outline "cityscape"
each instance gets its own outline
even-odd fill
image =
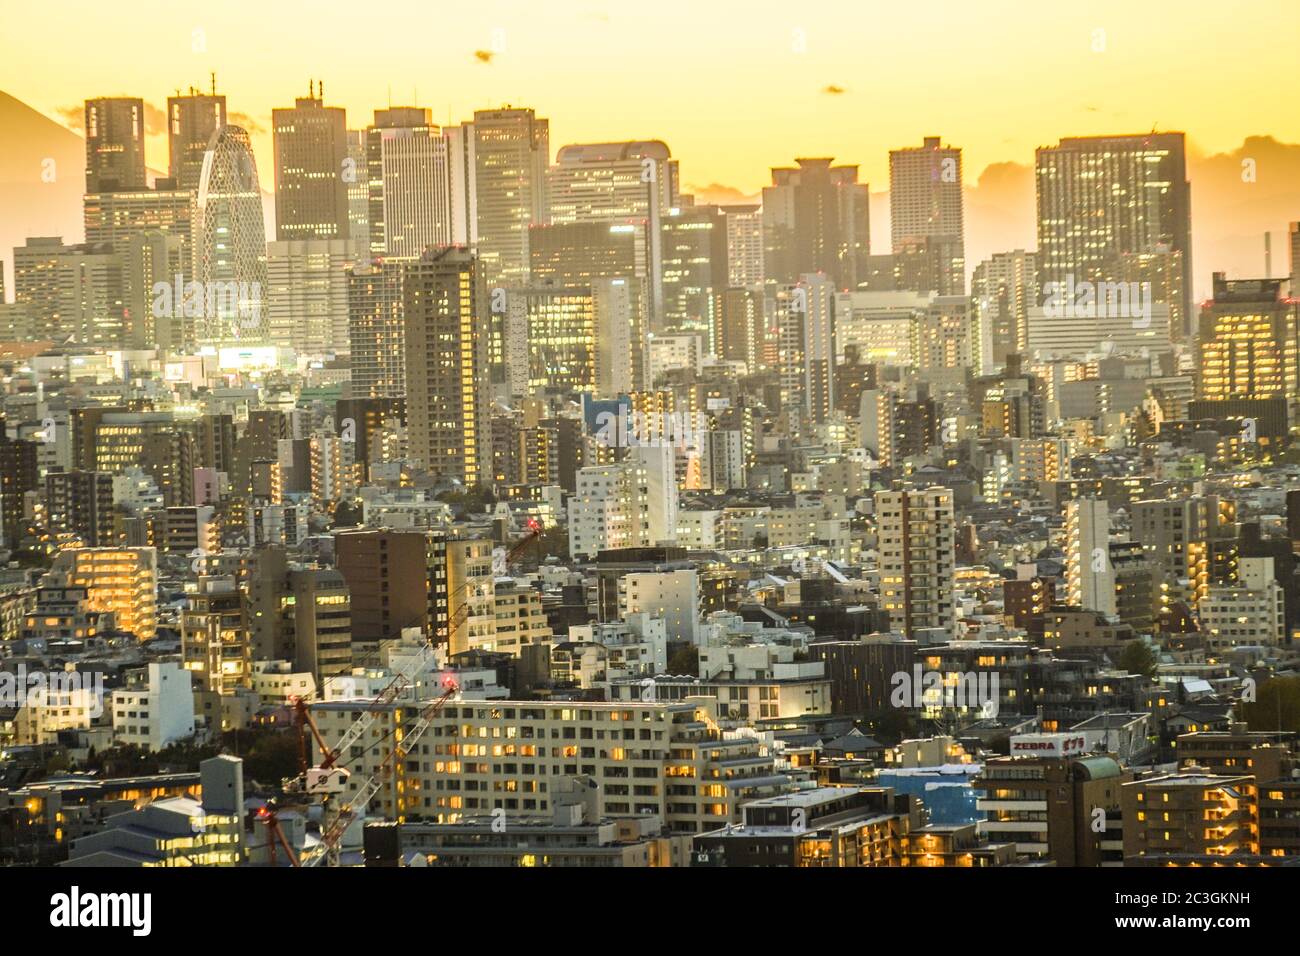
[[[204,18],[171,10],[135,33],[92,12],[67,32],[67,67],[18,50],[0,74],[0,690],[0,866],[61,873],[50,926],[149,926],[75,884],[77,869],[235,868],[272,875],[297,868],[679,868],[942,868],[1023,871],[1267,869],[1300,865],[1300,151],[1276,90],[1241,108],[1168,95],[1168,126],[1145,115],[1165,94],[1139,77],[1185,70],[1188,50],[1140,49],[1122,13],[1041,13],[1071,63],[1095,63],[1096,78],[1046,78],[1018,110],[997,86],[916,92],[875,107],[898,77],[869,80],[833,24],[868,14],[834,2],[731,24],[697,60],[707,10],[675,51],[646,12],[558,3],[553,14],[493,2],[457,23],[422,62],[408,45],[451,13],[431,3],[321,24],[278,10],[235,24],[242,1]],[[899,40],[878,62],[946,56],[962,18],[923,41],[886,15],[873,23]],[[1109,914],[1141,913],[1152,883],[1108,882],[1093,900]],[[1196,909],[1207,928],[1250,926],[1246,898],[1229,894]],[[626,70],[690,71],[627,92]],[[579,37],[600,31],[607,48],[556,37],[561,8]],[[1040,109],[1094,84],[1097,105]],[[765,110],[809,121],[763,131]],[[13,23],[46,38],[40,10]]]

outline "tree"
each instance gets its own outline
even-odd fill
[[[1157,659],[1154,651],[1149,644],[1140,639],[1131,639],[1124,647],[1119,656],[1118,664],[1119,668],[1128,672],[1141,675],[1149,679],[1153,679],[1156,673]]]
[[[1277,677],[1266,681],[1258,687],[1254,700],[1243,703],[1241,710],[1243,718],[1251,731],[1300,731],[1300,677]]]

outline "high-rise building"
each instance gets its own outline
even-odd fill
[[[758,205],[736,205],[723,207],[727,230],[727,253],[729,285],[733,287],[747,287],[763,284],[765,277],[763,262],[763,230],[762,207]]]
[[[1110,554],[1110,523],[1108,502],[1103,499],[1081,498],[1066,503],[1065,543],[1067,603],[1087,610],[1098,611],[1112,616],[1117,613],[1116,596],[1116,577]]]
[[[377,398],[397,398],[404,395],[406,383],[403,296],[403,262],[378,259],[366,264],[355,265],[348,273],[348,334],[350,346],[351,390],[352,397]]]
[[[746,373],[755,374],[763,364],[763,345],[765,334],[765,317],[764,298],[761,290],[733,287],[715,294],[716,302],[714,306],[713,351],[721,360],[745,362]]]
[[[205,298],[198,316],[191,316],[188,303],[172,302],[173,310],[183,310],[186,323],[195,325],[194,341],[213,345],[265,340],[268,334],[264,321],[263,304],[268,283],[261,192],[250,139],[245,129],[227,124],[214,135],[204,160],[193,223],[194,277]]]
[[[834,287],[825,275],[808,274],[801,277],[797,283],[783,288],[777,292],[777,322],[780,332],[780,363],[782,403],[787,410],[801,409],[813,422],[824,422],[834,410],[835,329],[833,318]]]
[[[1296,400],[1300,371],[1300,303],[1283,295],[1285,279],[1228,280],[1223,273],[1215,273],[1213,279],[1214,298],[1203,305],[1199,318],[1196,343],[1199,371],[1199,398],[1220,401],[1241,398],[1259,399],[1285,397],[1292,403]]]
[[[1065,138],[1057,146],[1039,148],[1036,153],[1036,176],[1039,279],[1042,284],[1078,282],[1119,281],[1123,254],[1167,251],[1181,255],[1182,315],[1192,315],[1190,196],[1183,133],[1152,133],[1136,135]],[[1176,335],[1186,334],[1186,329],[1175,329]]]
[[[144,106],[142,98],[107,97],[85,100],[84,124],[86,148],[86,193],[97,193],[147,188],[144,142],[145,130]]]
[[[49,573],[52,577],[66,582],[67,586],[87,588],[88,608],[101,614],[112,613],[116,629],[136,635],[141,641],[154,637],[157,624],[157,554],[154,548],[91,547],[67,549],[56,554]]]
[[[649,278],[647,311],[656,329],[661,316],[663,298],[660,284],[662,265],[661,243],[665,217],[678,203],[678,170],[667,146],[659,141],[633,141],[562,146],[547,174],[548,221],[555,224],[590,222],[614,223],[645,221],[645,247],[640,251],[640,274]]]
[[[345,353],[349,350],[349,271],[357,260],[355,244],[348,240],[307,239],[290,241],[275,241],[267,244],[267,270],[266,317],[271,341],[288,345],[300,353],[310,355]]]
[[[926,137],[922,146],[890,151],[890,202],[892,251],[895,257],[918,254],[933,259],[929,277],[917,291],[935,291],[942,295],[964,294],[965,287],[962,161],[960,148],[942,146],[939,137]],[[902,288],[913,289],[915,284],[904,284]]]
[[[661,277],[663,327],[669,328],[709,330],[712,326],[715,295],[729,286],[727,258],[727,230],[725,215],[718,206],[684,206],[672,209],[663,221],[661,233],[662,255]]]
[[[272,117],[275,168],[276,240],[321,239],[349,239],[349,203],[344,173],[348,150],[345,109],[324,106],[323,94],[314,91],[310,96],[296,98],[294,107],[273,110]]]
[[[490,432],[488,426],[488,329],[486,301],[478,259],[462,248],[449,247],[428,252],[405,268],[403,295],[407,414],[411,453],[426,471],[456,479],[469,486],[488,480],[490,472]]]
[[[528,279],[530,225],[547,223],[546,171],[549,160],[549,122],[538,118],[533,110],[508,108],[477,111],[473,120],[474,200],[476,212],[476,247],[486,287],[520,284]]]
[[[84,546],[101,547],[115,544],[113,513],[113,476],[107,472],[73,470],[65,471],[59,469],[47,474],[45,480],[46,503],[49,526],[52,531],[74,535]]]
[[[866,276],[866,264],[869,253],[869,186],[858,182],[858,166],[833,166],[830,158],[796,160],[798,168],[772,168],[773,185],[763,189],[764,279],[781,283],[795,283],[801,275],[821,272],[829,277],[837,290],[853,290]]]
[[[213,137],[227,122],[226,96],[214,93],[206,94],[191,88],[187,94],[168,97],[169,178],[173,180],[177,189],[194,191],[198,189],[202,176],[203,160]]]
[[[979,328],[988,335],[990,347],[989,364],[993,367],[1004,367],[1009,355],[1025,353],[1028,343],[1028,312],[1038,299],[1037,260],[1035,253],[1016,250],[997,254],[977,265],[972,277],[971,295]],[[992,372],[992,367],[979,370],[986,374]]]
[[[454,242],[452,214],[452,165],[449,153],[450,144],[437,125],[433,123],[428,108],[400,107],[375,111],[373,125],[366,130],[366,173],[369,186],[369,241],[371,254],[417,258],[427,247],[448,245]]]
[[[875,507],[879,539],[881,607],[889,613],[891,629],[913,638],[921,631],[933,629],[952,635],[956,620],[954,594],[954,509],[951,489],[935,487],[921,490],[880,491],[875,497]]]

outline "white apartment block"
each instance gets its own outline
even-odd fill
[[[673,450],[668,447],[638,447],[630,450],[629,457],[622,462],[585,467],[577,471],[575,494],[568,501],[568,526],[570,554],[577,558],[590,558],[604,549],[653,546],[672,541],[675,536],[678,496],[673,464]]]
[[[178,662],[154,662],[128,676],[127,687],[112,692],[111,708],[115,742],[155,752],[173,743],[190,737],[195,733],[194,704],[190,672]]]
[[[617,579],[619,615],[626,621],[630,616],[643,613],[664,621],[668,641],[698,643],[700,619],[700,596],[698,574],[694,568],[669,571],[630,572]]]
[[[1110,527],[1108,502],[1103,499],[1082,498],[1068,502],[1066,508],[1064,553],[1066,560],[1067,604],[1114,616],[1117,612],[1116,575],[1109,551]]]
[[[952,636],[956,619],[954,597],[954,511],[952,493],[949,489],[936,487],[923,490],[882,491],[875,496],[880,558],[879,563],[881,607],[889,613],[891,629],[912,637],[920,630],[938,629]]]

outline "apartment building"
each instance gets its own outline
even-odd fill
[[[565,776],[591,776],[600,788],[596,812],[607,817],[660,813],[672,833],[701,833],[740,819],[741,803],[787,791],[790,782],[775,770],[773,757],[753,738],[726,738],[695,704],[647,702],[589,703],[455,700],[442,708],[408,758],[395,764],[395,770],[369,805],[371,813],[396,821],[423,819],[447,823],[500,810],[510,819],[552,811],[552,786]],[[394,731],[411,724],[419,711],[409,705],[378,706],[369,733],[345,757],[352,772],[344,800],[392,757]],[[356,699],[313,704],[312,711],[327,742],[339,739],[371,701]]]

